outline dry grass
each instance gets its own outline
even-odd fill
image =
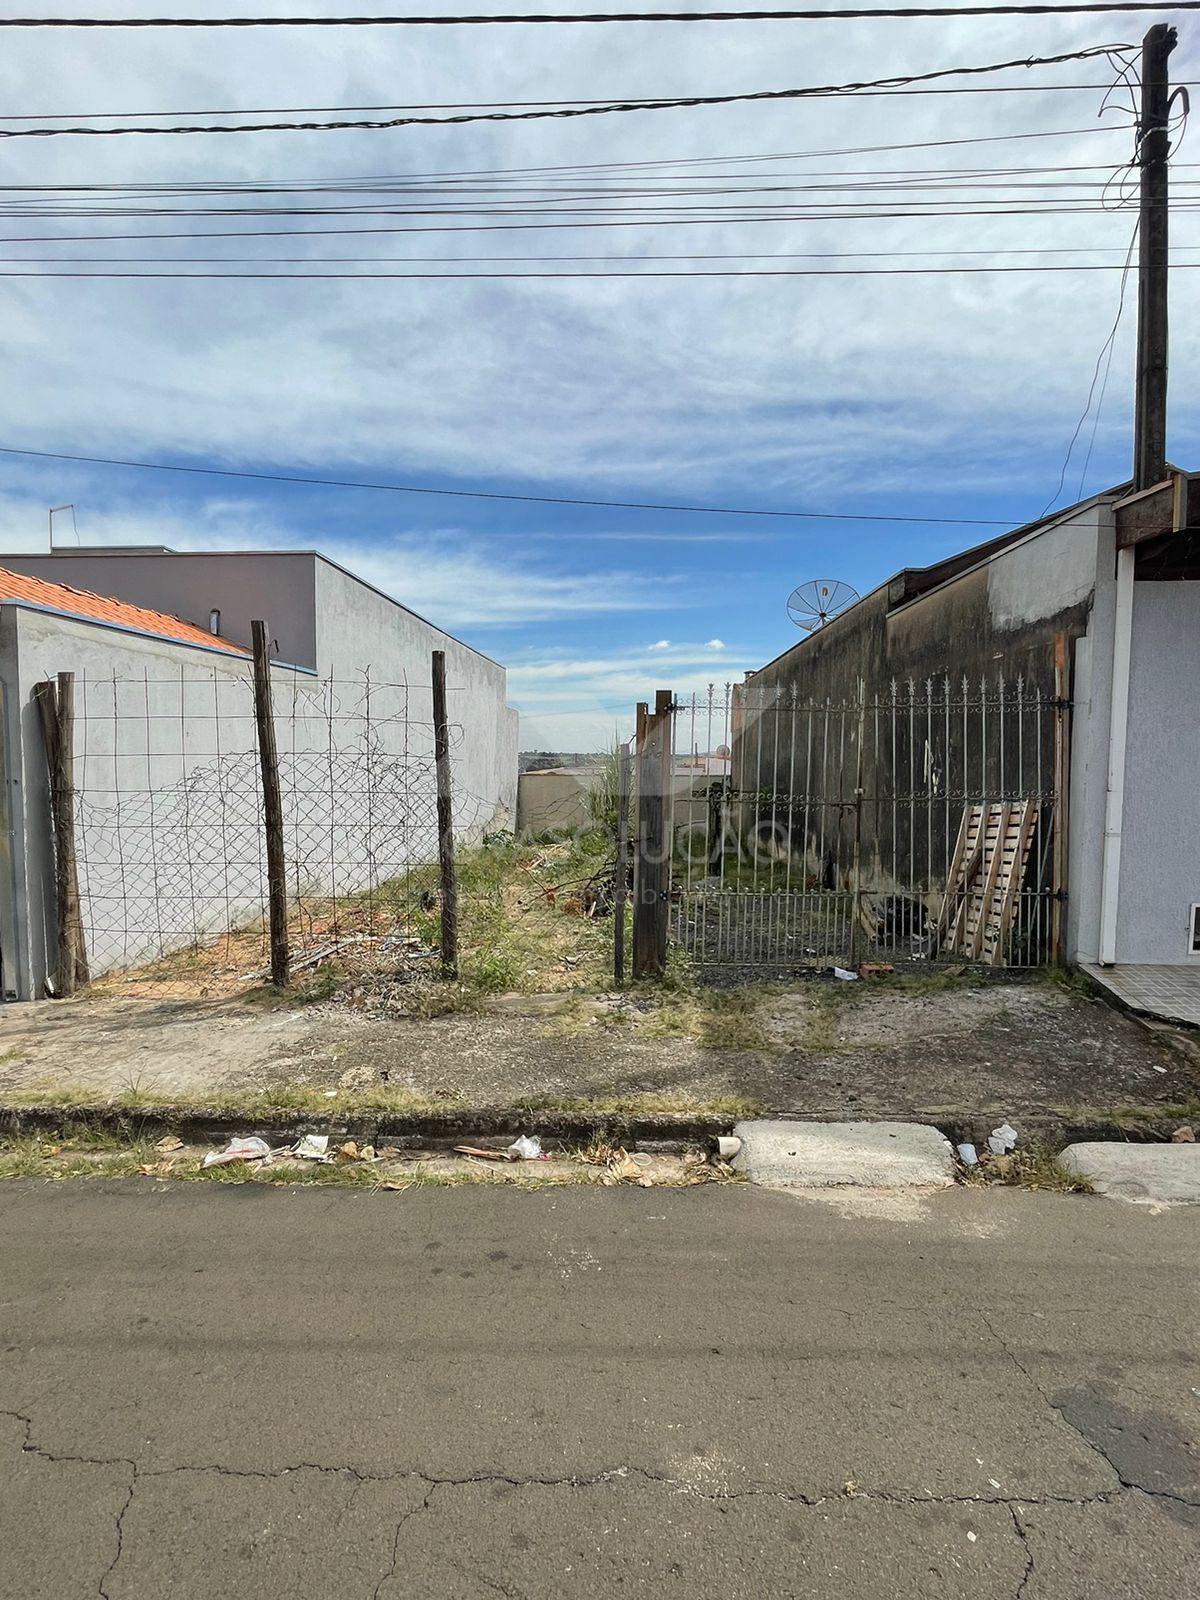
[[[724,1165],[709,1163],[699,1150],[685,1157],[632,1156],[622,1147],[595,1141],[583,1151],[563,1151],[541,1161],[498,1164],[445,1154],[406,1155],[385,1150],[380,1157],[361,1160],[350,1145],[348,1158],[324,1163],[303,1162],[282,1152],[271,1161],[204,1166],[204,1152],[168,1138],[154,1142],[67,1131],[60,1135],[9,1140],[0,1144],[0,1180],[64,1181],[83,1178],[124,1179],[297,1187],[334,1187],[379,1192],[401,1192],[420,1187],[454,1187],[470,1184],[501,1184],[531,1189],[596,1183],[607,1186],[629,1183],[648,1188],[683,1188],[737,1179]]]
[[[963,1180],[967,1185],[1019,1187],[1050,1192],[1091,1194],[1095,1190],[1088,1179],[1065,1168],[1052,1149],[1042,1146],[1032,1146],[998,1157],[987,1151],[982,1152],[975,1167],[964,1169]]]
[[[99,996],[170,998],[239,998],[266,1005],[313,1003],[386,980],[390,1008],[422,1016],[472,1008],[483,995],[502,992],[550,992],[599,987],[611,971],[612,919],[585,916],[578,892],[612,855],[603,833],[597,832],[535,845],[504,840],[460,850],[457,860],[460,912],[460,981],[438,982],[439,910],[427,906],[439,887],[436,863],[421,867],[367,895],[310,903],[290,929],[294,961],[341,940],[351,941],[315,966],[297,972],[284,995],[267,983],[268,946],[261,919],[199,948],[183,950],[156,962],[95,980],[90,992]]]

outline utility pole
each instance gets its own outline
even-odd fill
[[[1145,490],[1166,477],[1166,405],[1168,366],[1168,262],[1169,228],[1168,126],[1170,95],[1168,59],[1177,42],[1176,30],[1165,23],[1151,26],[1143,40],[1138,151],[1140,170],[1137,361],[1135,412],[1134,491]]]
[[[1171,99],[1167,60],[1177,41],[1176,31],[1165,23],[1150,27],[1143,40],[1137,155],[1140,177],[1137,353],[1133,493],[1150,489],[1167,478],[1166,434],[1168,359],[1169,138],[1167,129]],[[1098,953],[1100,965],[1115,965],[1118,951],[1118,924],[1136,568],[1136,548],[1118,543],[1115,564],[1115,599]]]

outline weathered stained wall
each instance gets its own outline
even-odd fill
[[[1085,631],[1095,578],[1096,540],[1104,507],[1089,507],[1018,543],[941,587],[890,608],[887,584],[871,592],[855,606],[754,674],[754,686],[795,685],[805,699],[852,700],[862,679],[870,696],[885,692],[893,679],[914,681],[991,677],[1002,671],[1010,681],[1020,674],[1052,686],[1049,651],[1057,631],[1077,637]]]
[[[865,796],[861,838],[863,882],[867,888],[919,894],[932,906],[942,891],[965,797],[1042,796],[1043,828],[1048,827],[1055,736],[1053,650],[1056,634],[1073,641],[1086,636],[1096,591],[1098,551],[1113,538],[1108,501],[1097,501],[964,567],[953,579],[904,599],[923,575],[909,574],[868,594],[858,605],[751,676],[741,695],[746,709],[735,737],[734,788],[761,796],[742,808],[741,821],[762,824],[763,807],[769,805],[776,832],[805,863],[806,875],[828,888],[847,886],[850,875],[859,755],[856,704],[861,685],[866,701],[861,758]],[[787,794],[807,798],[785,806]]]

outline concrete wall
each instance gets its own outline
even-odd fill
[[[5,950],[6,982],[10,955],[21,998],[40,996],[54,961],[55,914],[49,798],[43,740],[32,692],[35,684],[66,669],[76,675],[76,739],[77,835],[90,955],[97,973],[152,958],[224,923],[230,890],[228,860],[234,861],[234,914],[242,919],[260,913],[259,834],[252,802],[237,815],[227,813],[216,784],[195,786],[184,779],[213,764],[218,709],[229,752],[242,745],[243,786],[256,783],[249,663],[226,652],[175,645],[7,604],[0,608],[0,648],[5,696],[19,738],[9,742],[9,787],[14,796],[15,920],[21,924],[17,948]],[[211,847],[190,853],[178,848],[181,829],[202,830],[206,808],[211,808]],[[238,787],[227,771],[227,787]]]
[[[1002,548],[992,548],[922,594],[912,590],[935,574],[908,573],[868,594],[859,604],[749,678],[741,692],[734,746],[735,790],[814,797],[820,804],[771,805],[770,818],[743,804],[734,818],[743,831],[769,819],[773,835],[803,870],[829,888],[846,887],[853,862],[852,810],[834,804],[852,799],[858,768],[856,699],[862,683],[867,703],[861,760],[865,794],[861,843],[863,881],[873,892],[921,895],[931,908],[939,904],[966,797],[977,799],[1044,796],[1030,857],[1040,864],[1048,836],[1055,736],[1053,648],[1056,635],[1078,640],[1089,628],[1102,526],[1111,542],[1111,511],[1103,504],[1087,506]],[[1021,940],[1043,951],[1048,938],[1047,904],[1023,900]]]
[[[463,730],[454,770],[464,802],[480,817],[476,832],[515,825],[518,717],[506,704],[506,672],[499,665],[314,552],[136,552],[108,549],[3,558],[12,570],[85,588],[177,616],[207,628],[211,609],[221,610],[221,635],[249,647],[251,621],[258,616],[268,620],[274,659],[327,675],[354,677],[368,670],[379,681],[429,686],[431,650],[445,649],[452,716]]]
[[[316,663],[318,674],[340,679],[368,672],[375,681],[412,685],[409,702],[412,718],[432,723],[431,656],[433,649],[445,650],[449,714],[454,730],[452,760],[456,819],[469,837],[516,826],[519,716],[506,705],[506,669],[329,562],[316,559]]]
[[[1001,670],[1010,681],[1019,674],[1050,687],[1050,649],[1055,632],[1065,631],[1076,637],[1085,632],[1094,581],[1099,520],[1108,515],[1106,507],[1090,507],[1012,546],[947,583],[897,605],[890,604],[887,583],[868,594],[858,604],[754,674],[755,689],[795,685],[805,700],[852,700],[861,678],[869,697],[887,690],[894,681],[993,676]]]
[[[1196,687],[1200,682],[1200,581],[1135,582],[1126,776],[1116,953],[1118,962],[1175,964],[1200,959],[1188,954],[1190,905],[1200,901],[1200,716],[1197,712]]]
[[[1187,961],[1188,907],[1200,898],[1200,876],[1193,844],[1200,832],[1200,724],[1195,716],[1193,687],[1200,669],[1200,582],[1144,580],[1135,580],[1116,953],[1118,963],[1178,964]],[[1112,665],[1116,601],[1114,524],[1111,516],[1098,523],[1094,598],[1086,635],[1075,645],[1067,930],[1067,951],[1072,960],[1095,963],[1099,954],[1102,874],[1112,692]]]
[[[221,635],[249,649],[252,619],[265,618],[271,631],[273,656],[280,661],[312,668],[316,663],[316,648],[313,569],[317,559],[312,552],[257,552],[252,555],[222,552],[129,552],[109,548],[103,551],[64,551],[42,556],[4,556],[1,565],[48,581],[69,584],[182,618],[207,630],[212,609],[221,610]]]
[[[569,772],[550,769],[520,773],[518,781],[517,826],[520,832],[533,834],[561,830],[574,830],[586,827],[590,820],[587,797],[599,776],[599,768],[592,772]]]
[[[4,795],[12,820],[0,852],[0,929],[7,986],[26,997],[41,994],[53,962],[54,904],[48,792],[40,727],[30,697],[34,684],[65,669],[76,673],[76,774],[82,897],[93,973],[139,964],[262,916],[264,891],[261,802],[249,660],[221,651],[176,644],[14,605],[0,606],[0,660],[10,781]],[[277,571],[290,600],[311,618],[310,656],[323,675],[276,666],[274,688],[290,890],[298,898],[354,893],[437,856],[430,655],[435,646],[447,653],[456,833],[464,842],[515,824],[518,718],[505,704],[505,670],[318,557],[287,557]],[[249,610],[282,616],[252,584]],[[249,559],[226,570],[227,582],[259,568]],[[170,571],[177,557],[160,555],[149,563]]]

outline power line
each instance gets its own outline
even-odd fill
[[[875,89],[894,89],[943,79],[1092,59],[1135,48],[1128,44],[1111,44],[1048,56],[1027,58],[839,84],[717,95],[633,100],[510,111],[474,111],[440,115],[408,115],[384,119],[355,119],[319,122],[190,124],[174,126],[126,125],[112,128],[89,125],[0,129],[0,139],[76,136],[115,137],[134,135],[178,135],[316,131],[382,131],[408,126],[561,119],[732,104],[795,100],[852,94]]]
[[[909,220],[1027,216],[1113,215],[1111,208],[1095,203],[1064,205],[1039,204],[1022,206],[997,204],[988,207],[928,209],[828,209],[726,217],[708,215],[668,218],[654,216],[597,220],[581,217],[557,221],[507,222],[429,223],[364,227],[191,230],[100,234],[95,233],[22,236],[0,236],[0,244],[37,244],[72,242],[127,242],[202,239],[286,237],[347,237],[438,233],[442,234],[640,228],[665,228],[744,224],[753,226],[793,222]],[[1180,213],[1197,209],[1192,205],[1174,202],[1171,210]]]
[[[667,157],[638,161],[569,164],[510,168],[457,169],[400,175],[364,175],[342,181],[346,183],[374,183],[500,177],[528,177],[577,173],[594,174],[638,172],[644,169],[671,167],[704,167],[742,163],[810,160],[826,157],[884,153],[1035,139],[1089,136],[1096,134],[1129,132],[1127,124],[1099,124],[1083,128],[1035,130],[1014,133],[925,140],[870,146],[816,148],[812,150],[750,153],[700,157]],[[35,189],[41,192],[72,188],[99,191],[132,187],[128,185],[88,185],[0,185],[0,192],[16,192]],[[230,189],[257,185],[280,180],[245,179],[241,180],[213,180]],[[178,184],[145,182],[136,186],[149,193],[177,189]],[[322,183],[322,179],[295,179],[294,183]]]
[[[83,280],[169,280],[289,282],[318,281],[435,281],[514,280],[736,278],[802,278],[900,276],[943,276],[1028,273],[1102,273],[1122,271],[1120,264],[1061,264],[960,267],[920,267],[853,269],[784,269],[616,270],[572,272],[534,271],[506,272],[348,272],[326,271],[277,272],[81,271],[40,271],[0,270],[0,278]],[[1175,270],[1190,270],[1200,263],[1173,263]]]
[[[237,116],[340,114],[372,112],[432,110],[495,110],[571,106],[591,106],[607,104],[607,99],[563,98],[542,100],[491,102],[386,103],[357,105],[283,106],[223,108],[173,108],[131,111],[84,111],[27,113],[23,114],[0,113],[0,122],[60,121],[75,117],[90,121],[123,120],[139,117],[166,118],[188,116],[230,117]],[[1112,88],[1108,83],[1072,82],[1020,88],[1004,86],[969,92],[993,92],[1104,91]],[[1191,87],[1192,80],[1174,80]],[[1024,137],[1019,134],[999,137]]]
[[[0,445],[0,454],[164,472],[338,488],[497,501],[692,514],[783,518],[797,520],[844,521],[991,527],[1008,528],[1018,524],[1020,519],[993,519],[807,511],[627,501],[582,497],[535,495],[338,479],[318,476],[179,465],[29,449]]]
[[[1109,363],[1104,367],[1104,378],[1100,402],[1101,407],[1113,351],[1124,309],[1127,286],[1141,224],[1135,223],[1123,266],[1116,312],[1111,328],[1097,356],[1085,404],[1068,445],[1056,489],[1042,512],[1043,517],[1049,512],[1062,491],[1072,455],[1091,408],[1106,355]],[[1080,481],[1080,498],[1095,439],[1096,427],[1094,426]],[[1099,421],[1099,406],[1094,420],[1097,426]]]
[[[623,262],[634,265],[644,261],[804,260],[849,259],[878,260],[911,257],[973,257],[1070,255],[1079,250],[1094,254],[1127,254],[1118,247],[1081,245],[1069,247],[1002,247],[992,250],[967,250],[945,249],[879,251],[753,252],[623,255],[619,254],[430,256],[241,256],[152,257],[136,256],[38,257],[0,256],[0,261],[9,264],[121,264],[125,263],[204,264],[371,264],[377,262],[397,262],[459,264],[508,263]],[[1173,260],[1172,266],[1200,265]]]
[[[254,28],[505,25],[695,22],[789,21],[1055,15],[1160,12],[1165,8],[1156,0],[1078,0],[1074,3],[1046,4],[1010,4],[932,7],[872,7],[805,10],[585,13],[549,13],[307,16],[175,17],[102,18],[88,17],[61,18],[35,17],[0,19],[0,28],[109,29],[162,28]],[[1172,0],[1170,10],[1200,10],[1200,0]]]
[[[531,198],[554,201],[597,199],[615,200],[680,196],[866,190],[900,187],[915,189],[992,188],[997,177],[1016,180],[1011,187],[1109,188],[1111,184],[1112,162],[1050,165],[951,167],[850,167],[777,172],[762,166],[748,172],[711,167],[702,171],[602,172],[569,179],[555,174],[539,180],[505,172],[475,177],[436,174],[426,177],[252,180],[199,179],[185,183],[59,184],[0,184],[0,208],[13,216],[29,206],[31,215],[79,215],[84,198],[91,202],[88,215],[120,215],[113,202],[141,203],[139,214],[178,213],[185,208],[157,206],[149,213],[148,201],[232,197],[333,195],[363,197],[481,198],[493,194],[505,200]],[[1200,163],[1173,163],[1172,171],[1196,171]],[[1073,176],[1087,173],[1105,173],[1102,184]],[[322,212],[338,213],[348,208],[325,203]],[[359,202],[352,209],[357,212],[382,209],[377,204],[366,207]],[[255,206],[253,210],[281,212],[284,208]],[[50,210],[54,206],[71,207],[69,212]],[[852,180],[833,184],[811,180]],[[743,165],[731,159],[724,167]]]

